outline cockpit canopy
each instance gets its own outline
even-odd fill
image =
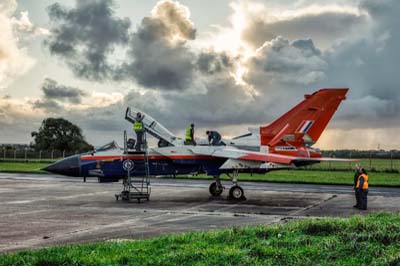
[[[117,141],[113,141],[111,142],[106,144],[98,148],[96,148],[96,152],[103,151],[111,150],[116,149],[121,149],[117,143],[115,142]]]

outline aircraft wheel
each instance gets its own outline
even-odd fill
[[[240,200],[245,199],[244,195],[244,191],[243,190],[240,186],[236,185],[234,186],[232,186],[229,191],[229,196],[231,199]]]
[[[222,194],[223,190],[223,187],[218,187],[216,182],[214,182],[210,184],[209,190],[210,194],[214,196],[218,196]]]

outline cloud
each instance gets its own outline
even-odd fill
[[[28,56],[26,49],[21,47],[17,36],[14,30],[13,23],[14,20],[13,15],[17,7],[16,1],[9,0],[5,0],[0,3],[0,90],[6,87],[14,80],[18,77],[24,74],[34,65],[35,61],[32,57]]]
[[[153,9],[150,16],[143,18],[138,28],[130,34],[130,19],[122,19],[114,16],[113,0],[94,0],[92,1],[77,1],[76,7],[68,9],[57,3],[49,6],[48,11],[52,23],[51,34],[45,42],[52,54],[61,57],[77,77],[101,82],[109,80],[126,81],[133,81],[147,88],[166,90],[185,90],[192,86],[196,69],[197,54],[188,47],[187,42],[196,39],[196,30],[191,20],[188,8],[174,1],[160,1]],[[125,52],[122,60],[111,60],[110,58]]]
[[[59,100],[59,101],[68,102],[75,104],[77,104],[81,103],[82,97],[82,96],[86,96],[86,93],[80,89],[59,84],[55,81],[51,79],[47,78],[46,78],[43,83],[41,88],[44,93],[44,97],[48,99]]]
[[[169,1],[160,1],[152,11],[152,15],[143,19],[136,32],[133,33],[128,54],[128,62],[124,64],[123,71],[126,76],[133,77],[141,85],[145,87],[166,90],[183,90],[187,89],[192,85],[195,68],[196,55],[187,47],[186,42],[196,39],[196,30],[189,18],[190,14],[187,8],[177,2]]]
[[[360,30],[363,30],[368,23],[368,13],[354,6],[329,4],[321,5],[314,4],[294,9],[286,8],[280,8],[280,9],[265,7],[262,11],[249,8],[247,4],[242,4],[233,8],[238,12],[243,12],[246,17],[246,25],[243,30],[242,37],[248,44],[255,48],[260,47],[264,42],[272,40],[279,36],[292,40],[297,39],[312,38],[316,44],[324,49],[328,49],[334,44],[340,41],[359,34]]]
[[[33,102],[33,105],[34,109],[40,109],[44,110],[49,113],[62,113],[59,111],[63,111],[64,110],[63,106],[56,101],[54,100],[48,99],[44,98],[46,99],[37,100]]]
[[[54,114],[60,114],[70,107],[65,104],[75,105],[76,106],[82,103],[82,98],[88,95],[80,89],[73,87],[63,85],[49,78],[46,78],[41,85],[41,89],[43,93],[43,97],[41,99],[33,100],[32,103],[33,108],[37,109],[41,109]]]
[[[325,71],[326,78],[315,85],[324,86],[328,85],[336,87],[351,87],[348,98],[343,107],[338,113],[338,126],[345,128],[372,128],[381,127],[386,128],[397,127],[400,116],[400,97],[399,92],[400,76],[398,75],[399,59],[400,34],[397,28],[400,23],[398,12],[400,12],[400,2],[387,0],[383,1],[362,1],[360,8],[369,14],[371,21],[371,27],[363,36],[345,41],[335,46],[333,50],[326,53],[324,57],[329,67]]]
[[[100,81],[107,79],[118,79],[116,69],[118,66],[109,58],[113,53],[117,47],[127,43],[129,38],[128,30],[130,26],[130,19],[121,19],[115,16],[114,17],[113,0],[91,0],[89,1],[77,1],[75,8],[68,9],[57,3],[48,7],[48,13],[52,23],[51,34],[46,42],[51,54],[61,57],[77,76],[87,79]]]
[[[15,11],[17,7],[17,1],[15,0],[2,0],[4,1],[0,2],[0,10],[3,15],[12,16]]]
[[[2,143],[16,143],[23,142],[28,143],[30,138],[30,132],[39,128],[41,120],[40,120],[43,114],[42,110],[35,110],[32,105],[30,100],[26,99],[15,99],[10,97],[4,98],[0,98],[0,134]]]
[[[221,72],[222,71],[227,68],[229,68],[233,66],[232,58],[230,57],[225,53],[217,53],[211,50],[212,51],[204,51],[199,54],[198,57],[196,65],[197,65],[198,69],[201,73],[209,75]]]
[[[190,19],[190,12],[188,8],[180,3],[175,1],[166,0],[164,1],[159,1],[156,5],[152,11],[152,19],[159,20],[165,27],[166,31],[162,34],[164,38],[169,38],[172,40],[194,40],[196,35],[196,30],[193,23]]]
[[[62,58],[78,77],[103,82],[112,80],[133,82],[130,91],[125,93],[100,93],[95,91],[84,96],[78,93],[65,95],[55,90],[55,97],[44,94],[43,99],[31,99],[29,104],[42,112],[50,110],[56,114],[64,115],[88,132],[88,139],[99,142],[112,138],[131,126],[123,118],[126,106],[133,106],[143,110],[178,134],[191,122],[195,123],[200,135],[202,129],[217,129],[230,136],[246,132],[248,126],[265,124],[275,119],[301,100],[303,95],[325,87],[351,87],[348,98],[340,107],[330,126],[341,132],[335,138],[335,132],[328,128],[329,138],[321,139],[321,147],[332,148],[348,133],[347,139],[358,139],[358,134],[366,136],[359,140],[372,147],[374,141],[381,141],[382,137],[374,138],[362,132],[379,127],[391,131],[384,136],[395,138],[395,129],[399,129],[400,101],[398,86],[400,79],[398,74],[400,37],[398,29],[400,4],[392,0],[375,1],[371,0],[362,0],[359,7],[352,2],[340,7],[336,4],[315,5],[316,1],[301,1],[300,8],[289,7],[272,9],[268,6],[257,11],[253,8],[239,10],[241,5],[237,3],[231,27],[238,32],[225,40],[218,29],[211,35],[210,39],[220,37],[226,46],[213,47],[213,42],[206,42],[199,38],[188,9],[177,2],[161,1],[156,5],[150,15],[142,19],[135,30],[123,22],[129,22],[114,15],[112,1],[79,1],[74,8],[69,9],[56,4],[49,8],[53,25],[48,45],[54,44],[54,54]],[[118,28],[114,35],[96,44],[101,23]],[[105,15],[105,22],[97,23],[85,22],[86,17],[97,20],[100,13]],[[120,54],[120,50],[127,53],[122,60],[111,60]],[[0,110],[0,117],[5,117],[8,111],[3,106]],[[99,60],[93,60],[89,55],[93,52]],[[81,14],[87,14],[83,19],[77,19]]]
[[[248,67],[249,70],[245,78],[248,82],[253,84],[258,88],[262,88],[263,84],[276,85],[284,87],[287,83],[300,86],[310,84],[325,78],[324,70],[328,67],[322,56],[320,51],[314,45],[312,39],[302,40],[297,40],[291,43],[286,39],[280,36],[266,43],[258,49],[256,55],[249,60]]]
[[[12,23],[15,28],[20,32],[26,33],[30,34],[34,36],[48,35],[50,34],[49,30],[48,30],[44,28],[35,26],[30,20],[28,11],[24,11],[20,12],[20,18],[18,19],[14,17],[12,19]]]

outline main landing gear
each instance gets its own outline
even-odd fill
[[[238,185],[237,181],[238,171],[235,171],[232,176],[228,174],[227,175],[231,178],[233,185],[229,190],[229,199],[236,200],[245,200],[244,192],[242,188]],[[219,175],[218,176],[214,176],[214,182],[210,184],[209,191],[212,196],[220,196],[225,188],[226,187],[222,186],[221,181]]]

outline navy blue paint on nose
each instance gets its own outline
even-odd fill
[[[53,173],[62,175],[79,177],[80,175],[80,156],[78,155],[74,155],[61,160],[54,163],[42,169],[42,170]]]

